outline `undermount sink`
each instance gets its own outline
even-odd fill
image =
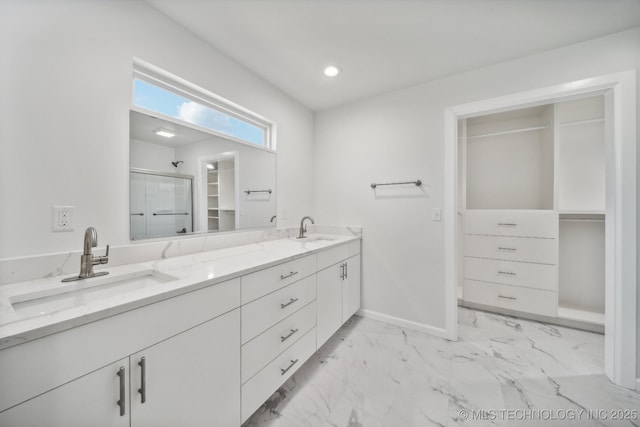
[[[11,296],[9,300],[16,314],[22,318],[29,318],[60,311],[88,304],[119,295],[123,293],[151,287],[178,279],[176,277],[150,269],[146,269],[127,273],[103,276],[72,282],[52,288]]]
[[[303,238],[299,238],[295,237],[290,239],[292,240],[304,243],[305,242],[324,242],[335,241],[336,239],[337,238],[333,237],[318,235],[310,235]]]

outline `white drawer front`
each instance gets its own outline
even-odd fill
[[[464,262],[464,278],[474,280],[490,282],[548,290],[557,291],[558,276],[557,275],[557,267],[552,265],[506,261],[465,257]]]
[[[502,236],[533,237],[546,238],[557,238],[558,234],[558,216],[555,212],[549,211],[521,211],[509,210],[479,211],[467,210],[465,213],[465,234],[472,234]]]
[[[248,380],[279,354],[295,343],[311,329],[316,325],[316,304],[312,302],[303,308],[286,318],[269,329],[243,345],[241,350],[242,364],[242,384]]]
[[[242,306],[242,342],[243,344],[311,302],[315,300],[316,296],[316,276],[315,274],[254,301],[246,305]]]
[[[246,383],[242,387],[242,423],[257,409],[261,406],[264,401],[280,387],[316,350],[316,340],[315,327],[297,342],[266,366]]]
[[[317,270],[319,271],[353,256],[361,252],[360,251],[361,240],[356,240],[330,249],[322,251],[317,254]]]
[[[538,263],[547,264],[557,264],[558,256],[558,239],[532,238],[508,237],[495,236],[464,235],[464,252],[465,256],[473,257]]]
[[[540,290],[490,283],[469,280],[465,280],[464,284],[463,299],[470,302],[491,306],[535,314],[555,317],[557,313],[557,293],[552,291]]]
[[[281,264],[262,270],[246,275],[241,278],[241,286],[242,304],[245,304],[290,284],[316,272],[316,259],[315,255],[310,255],[305,257]]]

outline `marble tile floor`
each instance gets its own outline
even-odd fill
[[[603,374],[604,337],[598,334],[467,309],[459,308],[459,341],[452,342],[380,322],[355,316],[349,321],[258,410],[242,427],[292,427],[313,426],[360,427],[497,426],[640,426],[640,393],[615,386]]]

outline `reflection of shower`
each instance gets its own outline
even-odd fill
[[[175,162],[171,162],[173,166],[177,168],[178,167],[180,163],[185,163],[182,161],[173,161]]]

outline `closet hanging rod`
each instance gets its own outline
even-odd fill
[[[417,186],[421,186],[423,181],[419,180],[415,180],[417,181],[400,182],[382,183],[372,183],[370,187],[374,189],[378,186],[391,185],[394,185],[413,184]]]
[[[154,211],[153,216],[168,216],[189,215],[189,213],[188,212],[180,213],[163,213],[155,212]]]
[[[602,122],[606,119],[602,118],[597,118],[595,119],[581,120],[559,123],[559,126],[563,127],[565,126],[569,126],[585,124]]]
[[[486,137],[505,135],[510,134],[526,132],[540,130],[549,128],[551,126],[548,124],[544,125],[519,129],[491,133],[467,136],[467,140]]]
[[[245,190],[244,192],[248,195],[250,195],[252,193],[260,193],[265,192],[271,194],[272,192],[271,188],[266,190]]]

